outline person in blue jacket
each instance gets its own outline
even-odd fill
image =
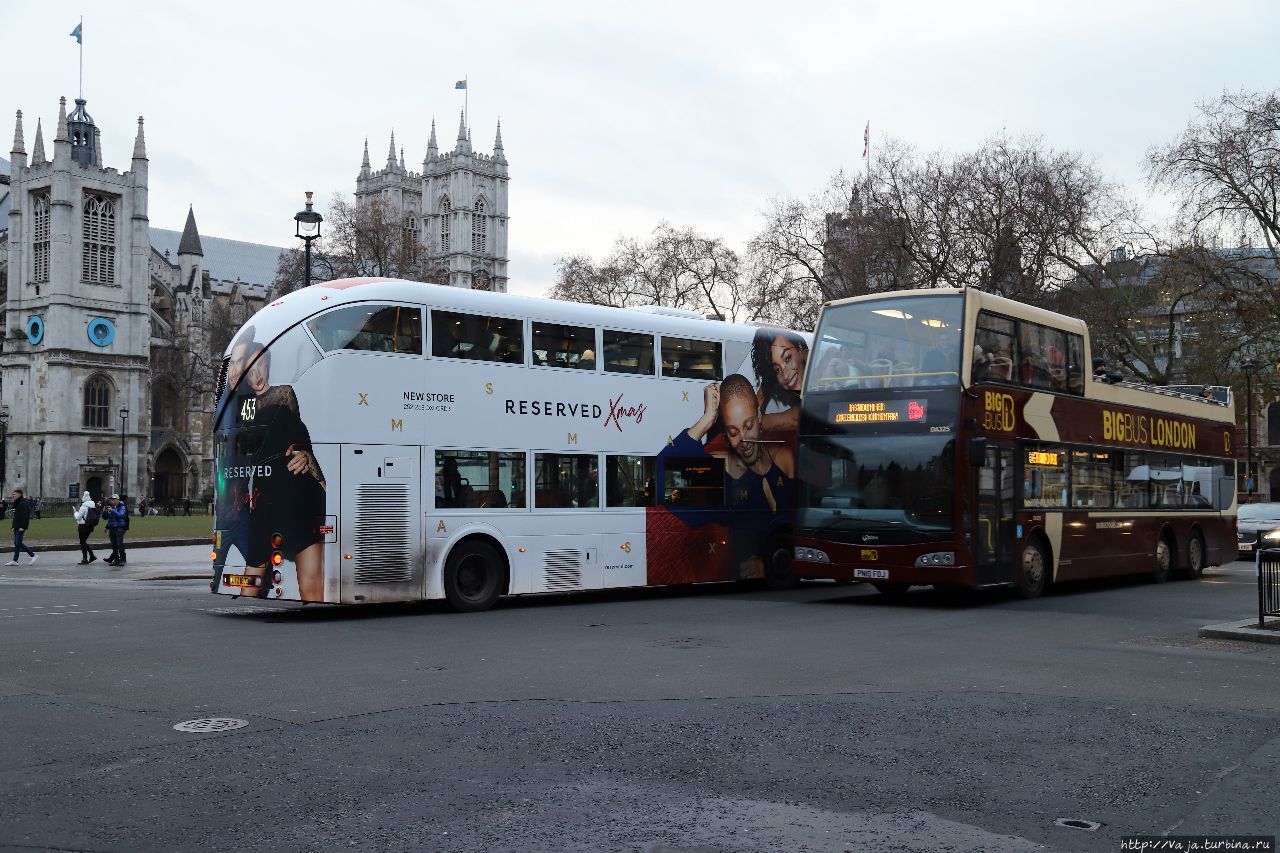
[[[113,551],[106,561],[110,565],[124,565],[126,561],[124,538],[127,525],[127,510],[125,504],[117,493],[110,496],[110,504],[103,513],[107,520],[107,528]]]

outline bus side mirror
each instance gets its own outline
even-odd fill
[[[980,436],[970,436],[967,441],[966,451],[969,464],[975,467],[983,467],[985,464],[987,441],[986,437]]]

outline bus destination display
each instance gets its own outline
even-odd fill
[[[886,401],[871,401],[849,402],[831,404],[829,411],[829,422],[835,424],[866,424],[908,422],[922,424],[927,422],[927,400],[888,400]]]

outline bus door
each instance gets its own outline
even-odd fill
[[[416,598],[422,596],[420,448],[388,445],[342,445],[342,456],[340,536],[342,602],[362,602]]]
[[[975,528],[973,532],[975,567],[975,585],[980,586],[1009,582],[1015,580],[1014,491],[1014,448],[988,445],[983,466],[976,468],[976,499]]]

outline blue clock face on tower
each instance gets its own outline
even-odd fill
[[[28,319],[26,326],[26,333],[30,344],[34,346],[40,344],[43,338],[45,327],[43,319],[39,316],[33,316]]]
[[[100,347],[106,347],[114,341],[115,333],[114,323],[105,318],[95,318],[88,323],[87,330],[88,339],[94,344]]]

